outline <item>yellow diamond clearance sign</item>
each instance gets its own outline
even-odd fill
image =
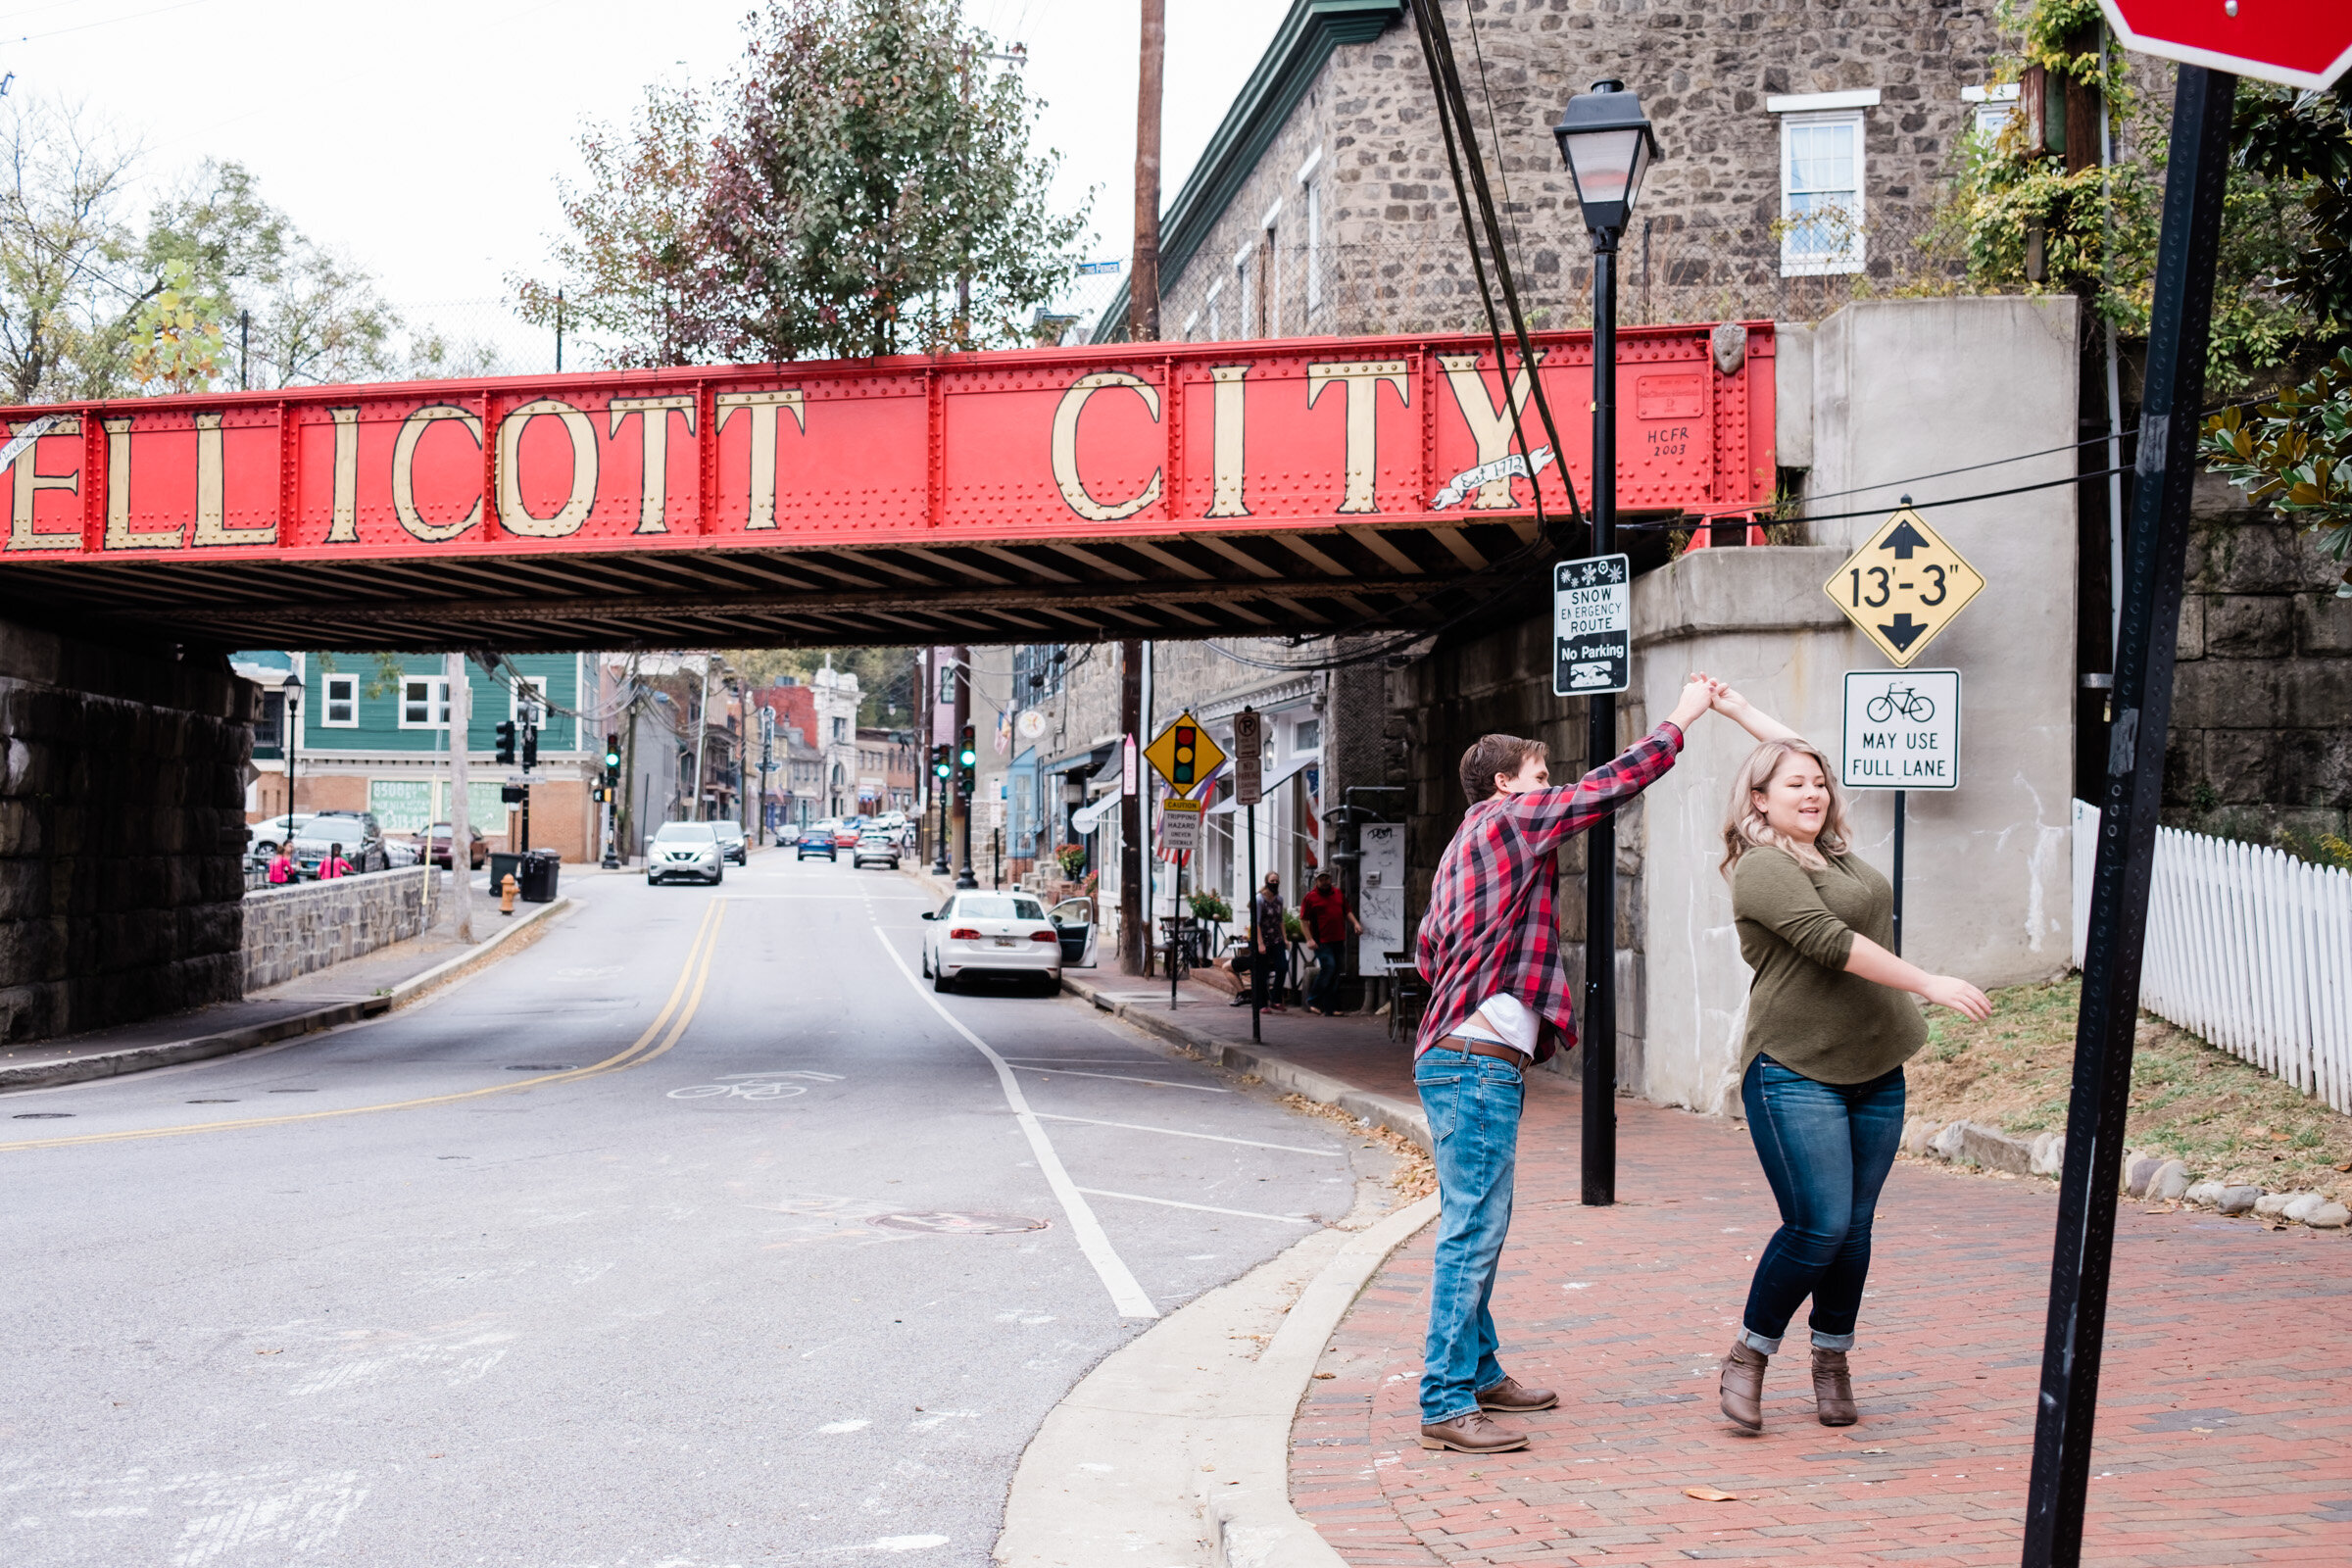
[[[1895,666],[1905,667],[1938,635],[1984,585],[1983,577],[1907,504],[1895,511],[1825,583],[1823,589]]]
[[[1227,754],[1188,710],[1168,725],[1145,750],[1146,758],[1178,795],[1189,795],[1217,768]]]

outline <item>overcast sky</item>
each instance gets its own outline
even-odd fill
[[[15,74],[7,90],[74,100],[147,147],[141,172],[152,192],[210,157],[241,161],[258,174],[261,192],[314,237],[339,248],[379,278],[386,297],[402,307],[500,297],[508,274],[541,268],[548,234],[560,226],[558,179],[579,173],[573,142],[584,120],[625,120],[649,79],[715,84],[736,67],[751,0],[0,0],[0,69]],[[1064,154],[1054,198],[1066,211],[1094,188],[1095,258],[1124,258],[1130,246],[1138,31],[1135,0],[965,0],[969,18],[1004,40],[1027,44],[1030,90],[1048,103],[1037,140]],[[1171,0],[1162,199],[1173,195],[1288,9],[1278,0]]]

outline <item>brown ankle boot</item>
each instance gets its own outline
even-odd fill
[[[1831,1427],[1850,1426],[1858,1421],[1858,1411],[1853,1399],[1846,1351],[1815,1348],[1812,1351],[1812,1383],[1821,1424]]]
[[[1725,1361],[1721,1375],[1720,1399],[1724,1415],[1735,1424],[1751,1433],[1760,1432],[1763,1426],[1760,1403],[1762,1383],[1770,1357],[1757,1350],[1743,1339],[1737,1342]]]

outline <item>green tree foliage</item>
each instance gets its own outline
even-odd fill
[[[904,647],[859,647],[826,652],[796,649],[731,650],[722,657],[756,688],[771,685],[779,678],[787,676],[804,683],[829,660],[834,666],[858,673],[861,697],[858,722],[863,726],[907,727],[915,723],[916,682],[915,649]]]
[[[2201,449],[2209,466],[2281,518],[2305,525],[2328,556],[2340,563],[2352,562],[2352,349],[2347,349],[2315,376],[2261,407],[2250,416],[2235,405],[2206,421]],[[2346,565],[2337,596],[2352,598],[2352,564]]]
[[[540,326],[577,332],[590,355],[616,368],[651,368],[707,361],[713,352],[705,296],[712,266],[704,215],[711,167],[706,109],[694,92],[654,86],[625,131],[592,122],[577,142],[589,174],[584,188],[562,187],[563,208],[570,232],[554,245],[553,266],[571,287],[559,299],[559,283],[511,276],[522,318]]]
[[[628,128],[591,125],[579,142],[589,180],[564,196],[567,230],[551,257],[564,289],[564,307],[613,366],[865,356],[1030,342],[1029,318],[1072,277],[1083,215],[1055,215],[1046,198],[1058,159],[1027,150],[1038,112],[1016,70],[999,69],[995,40],[964,24],[958,0],[772,0],[753,22],[744,64],[709,112],[693,93],[653,88]],[[554,281],[515,279],[525,314],[547,325],[556,313]]]

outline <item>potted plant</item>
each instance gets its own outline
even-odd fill
[[[1061,846],[1056,852],[1056,858],[1065,879],[1075,881],[1085,875],[1087,866],[1087,851],[1083,845],[1074,843]]]

